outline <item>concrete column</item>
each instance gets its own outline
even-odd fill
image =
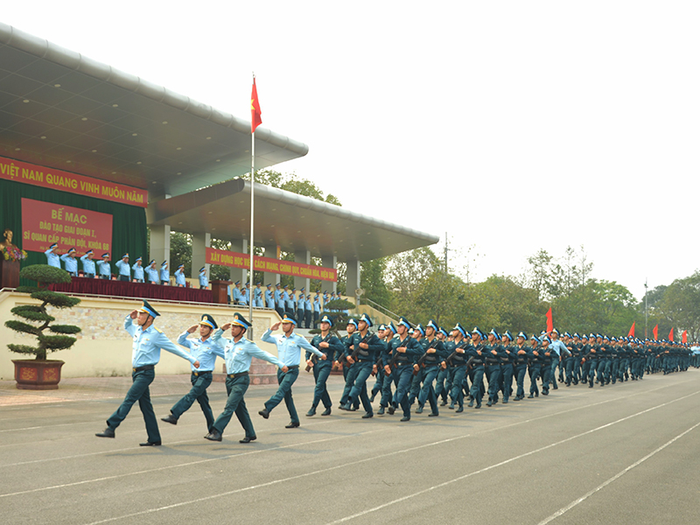
[[[361,272],[360,261],[356,260],[347,261],[347,274],[346,295],[349,297],[355,297],[355,290],[360,288],[360,274]]]
[[[163,226],[151,226],[150,231],[150,249],[149,260],[152,259],[156,261],[157,268],[160,268],[161,263],[164,261],[170,262],[170,225],[165,225]]]
[[[194,278],[198,276],[200,268],[206,267],[207,276],[209,276],[209,264],[205,264],[206,256],[206,248],[211,248],[211,237],[210,233],[194,233],[192,240],[192,273],[191,277]]]
[[[235,283],[236,281],[240,281],[243,288],[247,281],[248,271],[247,269],[235,268],[231,268],[230,271],[231,281]],[[248,249],[248,241],[245,239],[239,239],[235,240],[231,240],[231,251],[239,253],[247,253]]]
[[[264,281],[263,286],[266,286],[268,284],[272,284],[273,291],[275,286],[280,280],[280,276],[281,275],[269,272],[264,272]],[[264,246],[264,257],[273,259],[277,259],[277,245],[271,246]]]
[[[308,265],[311,263],[311,253],[307,250],[303,250],[294,253],[295,262]],[[309,293],[310,282],[309,278],[294,276],[294,286],[299,292],[303,288],[306,290],[305,293]]]
[[[336,270],[337,268],[337,257],[334,255],[327,256],[322,256],[322,266]],[[337,283],[328,281],[321,281],[321,288],[322,292],[328,291],[329,292],[337,292]]]

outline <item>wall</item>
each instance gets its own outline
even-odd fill
[[[69,310],[54,310],[49,313],[55,317],[57,323],[78,325],[83,329],[72,349],[49,354],[49,359],[59,359],[65,361],[62,371],[62,377],[86,377],[125,376],[131,374],[131,337],[124,329],[124,319],[133,310],[141,306],[141,301],[85,297],[79,305]],[[220,326],[232,320],[233,313],[238,311],[248,319],[248,310],[218,305],[186,305],[148,301],[161,315],[154,324],[173,341],[184,331],[191,326],[198,323],[203,313],[211,314]],[[39,304],[26,294],[3,291],[0,295],[0,329],[0,380],[14,380],[14,366],[11,359],[23,359],[23,355],[10,352],[6,343],[34,344],[35,338],[14,332],[3,325],[6,320],[15,318],[10,311],[13,307],[24,304]],[[256,343],[265,351],[277,355],[276,346],[259,341],[261,336],[279,318],[274,310],[255,310],[253,320]],[[164,350],[157,370],[159,374],[184,374],[190,371],[190,363]],[[217,360],[217,366],[223,371],[223,361]]]

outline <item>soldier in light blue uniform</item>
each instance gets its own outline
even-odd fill
[[[134,281],[140,283],[144,283],[144,269],[142,265],[142,257],[138,257],[132,267],[133,273]]]
[[[95,262],[92,260],[93,256],[93,250],[88,250],[84,255],[80,257],[83,267],[83,275],[88,278],[94,278],[96,274]]]
[[[97,262],[97,265],[100,279],[109,280],[111,279],[111,266],[109,261],[110,255],[109,253],[104,253],[101,260]]]
[[[239,305],[243,306],[247,306],[249,305],[250,295],[249,283],[246,283],[245,287],[244,287],[240,290]]]
[[[313,305],[313,328],[316,328],[320,318],[321,310],[321,299],[320,292],[321,291],[317,290],[314,298]]]
[[[146,272],[147,282],[151,284],[156,284],[156,285],[160,284],[158,270],[156,267],[156,260],[151,260],[147,268],[146,267]]]
[[[206,272],[206,267],[202,267],[199,271],[199,281],[200,289],[207,289],[209,284],[208,279]]]
[[[119,274],[119,281],[129,282],[131,279],[131,268],[129,264],[129,255],[130,254],[126,253],[122,256],[121,260],[116,262],[115,265],[117,267]]]
[[[265,292],[264,291],[265,297],[265,307],[269,309],[274,309],[275,307],[275,300],[273,292],[271,288],[271,284],[267,284]]]
[[[47,264],[52,267],[61,268],[60,260],[60,256],[53,252],[57,249],[58,245],[54,243],[44,252],[47,257]]]
[[[170,281],[169,264],[167,261],[163,261],[162,265],[161,263],[160,276],[159,274],[161,284],[166,286],[170,286]]]
[[[263,297],[263,291],[261,287],[261,282],[257,282],[255,287],[253,291],[254,295],[253,296],[253,306],[257,308],[264,308]]]
[[[265,408],[258,413],[267,420],[271,411],[284,399],[287,408],[291,419],[286,428],[299,428],[300,422],[293,401],[291,388],[298,376],[302,349],[306,349],[323,360],[327,359],[326,354],[311,346],[303,336],[293,333],[296,322],[293,318],[285,316],[281,322],[277,322],[263,334],[262,341],[277,345],[279,359],[289,369],[285,372],[279,370],[277,375],[279,387],[276,393],[265,402]],[[283,335],[272,336],[270,333],[278,329],[282,325]]]
[[[295,288],[291,292],[287,286],[284,287],[285,303],[285,314],[290,318],[294,318],[296,321],[296,317],[295,298],[294,294]]]
[[[309,330],[312,326],[312,314],[313,316],[312,308],[311,295],[307,294],[305,301],[305,328]]]
[[[226,386],[228,397],[224,410],[214,423],[210,432],[204,438],[213,441],[221,441],[223,432],[234,413],[245,430],[245,436],[239,443],[249,443],[254,441],[257,437],[244,400],[244,396],[250,383],[249,370],[253,357],[267,361],[279,367],[284,374],[289,370],[278,358],[258,348],[256,344],[244,337],[245,331],[252,325],[241,315],[235,312],[233,322],[226,324],[212,336],[213,340],[219,344],[224,350],[227,371]],[[222,338],[223,332],[231,328],[232,340]]]
[[[191,379],[192,389],[171,408],[169,416],[160,419],[175,426],[181,416],[185,412],[197,401],[205,417],[207,432],[211,432],[214,423],[214,419],[208,396],[206,391],[211,383],[217,355],[224,359],[224,350],[210,337],[218,326],[212,315],[204,314],[198,324],[191,327],[185,331],[178,337],[177,344],[189,349],[191,355],[199,361],[199,368],[192,367]],[[199,328],[200,337],[196,339],[188,339],[188,335],[193,333]]]
[[[180,264],[176,270],[174,274],[175,278],[175,285],[178,287],[186,287],[186,281],[184,273],[184,264]]]
[[[60,258],[64,263],[65,270],[73,277],[78,277],[78,266],[76,258],[77,254],[75,248],[70,248],[66,253],[60,256]]]
[[[241,291],[240,289],[241,283],[240,281],[236,281],[233,286],[231,295],[232,297],[232,304],[236,305],[240,304],[241,296]]]
[[[161,439],[156,418],[150,398],[149,386],[155,378],[155,365],[159,363],[161,350],[166,350],[187,360],[198,369],[199,361],[176,346],[158,329],[153,325],[154,319],[160,315],[147,301],[143,301],[143,305],[139,310],[135,310],[125,317],[124,328],[132,337],[132,385],[120,407],[107,419],[107,429],[95,435],[99,437],[115,438],[115,430],[126,417],[134,403],[138,402],[145,422],[148,438],[141,446],[161,446]]]

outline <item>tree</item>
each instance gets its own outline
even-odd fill
[[[682,279],[677,279],[666,289],[662,299],[657,302],[655,306],[670,326],[664,327],[664,331],[659,333],[668,333],[671,327],[681,330],[688,330],[689,339],[696,340],[700,339],[700,271],[696,271],[693,275]]]
[[[336,196],[329,194],[324,196],[324,192],[310,180],[297,177],[295,173],[289,174],[285,174],[272,170],[261,170],[256,172],[255,179],[257,183],[262,184],[294,193],[305,196],[334,205],[342,206],[341,202]],[[246,180],[250,180],[250,172],[240,177]]]
[[[20,272],[20,278],[37,281],[38,287],[23,286],[17,289],[21,292],[28,292],[32,298],[41,301],[41,305],[22,305],[12,308],[11,313],[29,322],[13,320],[6,321],[5,326],[19,333],[36,336],[38,343],[36,347],[24,344],[7,344],[8,348],[13,352],[24,354],[32,354],[36,356],[36,360],[46,360],[48,352],[52,352],[70,348],[76,342],[76,338],[71,336],[80,332],[80,327],[72,325],[62,325],[50,324],[56,319],[48,313],[47,306],[59,309],[69,309],[80,303],[80,299],[68,296],[48,289],[48,284],[71,283],[71,277],[65,270],[41,264],[24,267]],[[43,334],[46,329],[54,335]]]
[[[391,302],[391,295],[387,286],[385,275],[387,267],[387,258],[380,258],[372,260],[361,262],[361,282],[360,286],[364,291],[363,299],[368,299],[388,309]]]

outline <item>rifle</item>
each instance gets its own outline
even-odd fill
[[[436,348],[437,344],[439,341],[436,336],[433,341],[434,342],[431,342],[425,353],[420,357],[416,364],[418,365],[419,369],[415,371],[415,367],[412,375],[417,376],[420,369],[423,365],[425,360],[429,354],[428,355],[428,350]]]
[[[355,347],[352,354],[350,356],[353,361],[353,362],[357,362],[357,360],[359,353],[361,349],[359,344],[366,343],[370,339],[372,335],[375,335],[373,333],[368,330],[366,335],[364,336],[360,342],[353,346]]]
[[[311,360],[314,365],[316,364],[318,360],[318,356],[312,353]],[[329,332],[319,343],[319,344],[323,342],[327,342],[329,337],[332,335],[330,331]],[[304,371],[309,372],[311,368],[312,367],[307,364],[307,365]]]
[[[454,357],[459,353],[455,350],[448,357],[445,361],[446,366],[450,366]],[[457,348],[465,348],[466,340],[462,340],[456,347]]]
[[[392,353],[392,357],[388,365],[391,369],[393,369],[397,367],[396,363],[401,355],[396,349]],[[402,343],[402,347],[407,346],[408,344],[408,338],[411,336],[407,336]],[[403,345],[404,341],[407,344]]]

